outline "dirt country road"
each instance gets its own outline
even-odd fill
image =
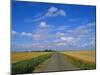
[[[45,63],[47,64],[42,65],[42,66],[40,70],[37,70],[37,72],[44,72],[57,71],[64,71],[67,70],[65,71],[72,70],[78,70],[80,68],[78,68],[73,65],[66,59],[65,60],[65,56],[63,54],[59,53],[54,53],[50,59]]]

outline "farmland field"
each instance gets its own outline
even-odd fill
[[[62,53],[76,58],[82,60],[87,61],[85,62],[95,63],[95,51],[91,51],[87,50],[88,51],[70,51],[62,52]]]
[[[96,54],[95,56],[95,51],[91,51],[90,49],[90,51],[88,50],[86,51],[72,51],[60,52],[63,53],[65,55],[66,55],[67,60],[69,60],[69,62],[70,62],[75,65],[75,66],[80,68],[81,69],[95,69],[96,67],[96,56],[95,58]]]
[[[25,60],[29,60],[29,59],[33,58],[46,54],[50,54],[50,52],[14,52],[16,53],[12,53],[12,61],[13,63]]]
[[[21,74],[30,73],[41,63],[48,59],[52,56],[52,53],[50,52],[23,52],[21,53],[14,53],[12,57],[13,58],[12,67],[12,74]],[[16,62],[15,63],[15,61],[16,61]]]
[[[82,70],[89,69],[87,70],[91,69],[95,69],[96,68],[95,55],[95,51],[89,50],[91,51],[87,50],[83,51],[77,50],[79,51],[65,51],[61,52],[63,51],[57,52],[21,52],[13,53],[12,56],[12,73],[15,74],[22,74],[36,72],[43,72],[56,71],[73,70],[79,70],[82,69],[80,70],[84,69]]]

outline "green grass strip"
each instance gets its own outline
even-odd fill
[[[12,73],[13,75],[18,74],[23,74],[32,73],[32,72],[36,67],[37,66],[44,61],[52,56],[52,54],[46,54],[35,58],[33,58],[29,60],[22,61],[15,63],[12,64]]]

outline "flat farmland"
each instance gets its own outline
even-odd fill
[[[22,74],[36,72],[46,72],[59,71],[78,70],[87,70],[94,69],[96,68],[95,55],[95,51],[91,50],[83,50],[85,51],[77,50],[78,51],[72,50],[74,51],[63,51],[59,52],[61,51],[57,52],[22,52],[12,53],[12,74]]]
[[[15,63],[21,61],[28,60],[42,55],[49,54],[52,52],[15,52],[13,53],[12,54],[12,58],[11,56],[12,60],[12,63]]]
[[[89,50],[85,51],[71,51],[61,52],[64,54],[75,58],[83,61],[91,63],[95,63],[95,51]]]

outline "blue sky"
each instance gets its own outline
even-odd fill
[[[94,6],[73,5],[69,4],[60,4],[48,3],[32,2],[14,1],[12,1],[12,50],[15,51],[20,51],[37,50],[51,49],[56,50],[94,50],[95,48],[95,35],[96,29],[95,31],[96,21],[96,7]]]

